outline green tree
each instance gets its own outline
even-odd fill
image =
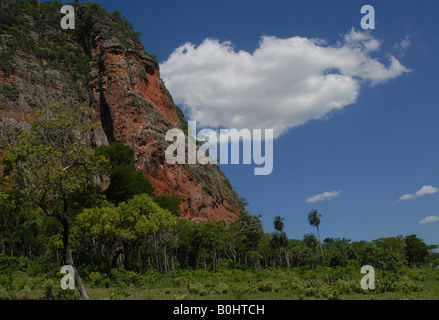
[[[307,247],[311,249],[313,254],[314,261],[312,264],[313,269],[316,263],[316,257],[315,252],[318,245],[318,241],[315,235],[316,234],[310,233],[309,234],[305,234],[303,237],[303,241]]]
[[[55,219],[53,222],[51,218],[48,222],[44,214],[41,210],[22,201],[19,196],[5,189],[0,194],[0,252],[6,253],[10,256],[23,256],[31,258],[41,255],[50,255],[49,244],[51,235],[59,237],[57,228],[50,228],[50,226],[56,224],[59,228],[59,225]]]
[[[424,262],[426,257],[428,256],[429,250],[430,249],[428,245],[426,245],[422,239],[417,238],[417,236],[413,234],[414,235],[409,235],[405,237],[406,251],[406,257],[409,264],[413,264],[417,266],[418,267]]]
[[[96,154],[104,156],[110,161],[110,167],[108,173],[110,177],[110,182],[108,187],[105,191],[105,193],[107,200],[115,204],[128,201],[136,195],[144,193],[152,195],[153,193],[153,189],[149,180],[143,176],[142,172],[136,171],[133,164],[134,154],[134,150],[127,146],[126,146],[119,142],[114,142],[109,145],[96,148]]]
[[[101,174],[107,163],[106,159],[95,154],[93,150],[87,147],[90,130],[94,128],[89,116],[90,109],[81,107],[77,105],[72,107],[65,104],[48,106],[36,115],[36,119],[30,122],[30,127],[11,139],[1,162],[4,166],[4,175],[9,177],[13,184],[12,189],[14,193],[19,194],[23,201],[31,202],[43,210],[46,215],[58,219],[62,226],[62,238],[64,250],[65,263],[75,267],[70,247],[69,238],[71,225],[77,215],[83,208],[100,199],[101,187],[97,182],[96,177]],[[75,279],[78,290],[83,298],[90,299],[76,269]],[[9,134],[2,131],[7,127],[1,126],[2,136],[6,136]]]
[[[198,227],[197,236],[200,240],[199,249],[200,257],[204,259],[205,269],[206,265],[205,259],[210,255],[212,263],[212,270],[214,271],[220,268],[220,259],[222,251],[224,251],[226,246],[227,236],[228,231],[225,225],[224,221],[218,220],[215,220],[200,224]]]
[[[186,267],[196,267],[195,262],[197,254],[197,246],[195,243],[197,228],[196,222],[188,220],[183,219],[179,219],[176,228],[176,239],[178,251],[177,258],[180,257],[180,261],[182,261]]]
[[[166,195],[162,195],[154,197],[154,202],[155,202],[161,207],[169,211],[178,218],[180,215],[180,205],[182,201],[182,199],[178,197],[176,197]]]
[[[321,214],[320,215],[316,209],[314,209],[310,211],[308,215],[308,221],[311,226],[315,226],[317,229],[318,236],[320,247],[322,261],[324,261],[323,250],[320,235],[319,229]]]
[[[122,202],[117,206],[107,202],[98,207],[85,209],[78,215],[78,220],[82,228],[102,242],[111,247],[112,257],[112,267],[115,267],[119,255],[123,253],[127,255],[140,240],[153,236],[160,231],[163,232],[176,225],[176,217],[166,210],[158,206],[148,194],[135,195],[128,203]]]
[[[318,242],[317,238],[316,238],[315,234],[311,233],[307,234],[306,233],[303,237],[303,240],[307,246],[308,247],[312,249],[314,251],[317,246]]]
[[[259,215],[253,215],[247,212],[242,212],[239,217],[238,224],[239,231],[238,232],[241,237],[243,242],[248,250],[256,250],[259,242],[264,232],[263,229],[262,223],[260,219],[263,216]]]
[[[289,239],[288,244],[291,251],[295,253],[292,256],[292,264],[297,267],[306,266],[311,266],[311,268],[315,268],[316,262],[315,255],[312,249],[306,245],[305,241],[294,239]]]
[[[326,250],[325,256],[326,258],[326,264],[332,267],[346,266],[347,262],[347,255],[350,239],[342,238],[343,239],[337,238],[325,238],[323,242],[324,242]]]
[[[395,254],[399,257],[398,262],[402,265],[406,259],[406,244],[405,240],[402,235],[400,235],[396,237],[380,238],[372,241],[373,243],[389,252],[391,252]]]
[[[265,267],[267,270],[269,263],[270,265],[270,260],[272,255],[271,240],[271,235],[267,233],[263,233],[263,234],[259,242],[257,250],[258,250],[259,254],[263,259],[264,261]]]
[[[285,227],[284,223],[284,219],[279,216],[275,216],[273,224],[275,229],[279,234],[277,241],[278,241],[280,246],[283,246],[284,250],[284,254],[286,262],[287,268],[291,267],[290,266],[288,250],[288,239],[286,235],[287,234],[283,232],[284,227]]]

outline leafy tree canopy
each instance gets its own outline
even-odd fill
[[[139,171],[136,171],[133,164],[134,156],[134,150],[127,146],[126,146],[119,142],[115,142],[107,146],[101,146],[96,149],[96,154],[104,156],[109,160],[111,166],[109,170],[110,183],[105,193],[107,200],[115,204],[118,204],[125,201],[128,201],[136,195],[144,193],[152,195],[154,191],[150,181]]]

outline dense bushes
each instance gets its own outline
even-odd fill
[[[387,272],[376,270],[375,290],[365,290],[361,288],[360,282],[362,275],[357,269],[349,267],[330,268],[326,267],[318,267],[313,270],[298,268],[288,270],[274,269],[257,271],[253,270],[225,270],[213,273],[202,270],[177,270],[165,274],[152,270],[140,273],[126,270],[112,269],[108,274],[95,271],[87,273],[82,270],[83,280],[96,299],[174,299],[179,300],[196,299],[303,299],[307,300],[312,299],[334,300],[343,299],[413,299],[439,299],[439,273],[437,269],[430,268],[418,269],[403,267],[395,271]],[[58,268],[46,275],[32,276],[25,271],[18,270],[29,270],[25,259],[20,263],[3,255],[1,259],[0,296],[7,299],[79,299],[78,293],[73,290],[62,290],[59,285],[62,276]]]

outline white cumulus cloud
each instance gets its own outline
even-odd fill
[[[334,191],[336,190],[329,192],[325,192],[321,194],[320,194],[307,198],[305,202],[312,203],[326,200],[330,200],[336,198],[342,192],[340,191]]]
[[[429,216],[425,218],[418,222],[421,224],[431,223],[434,222],[439,221],[439,216]]]
[[[402,195],[399,199],[401,201],[407,200],[414,199],[421,196],[437,193],[439,190],[438,188],[428,185],[429,186],[424,186],[419,190],[415,193],[410,194],[406,194]]]
[[[224,128],[274,129],[275,138],[291,128],[315,119],[321,119],[333,110],[342,109],[348,105],[355,103],[362,84],[367,83],[374,85],[397,77],[411,70],[404,67],[394,56],[389,56],[383,61],[370,55],[379,51],[381,42],[370,34],[353,29],[335,45],[329,45],[323,40],[303,37],[279,38],[272,36],[262,36],[257,49],[252,53],[236,49],[231,42],[221,42],[215,39],[206,39],[198,46],[191,43],[186,43],[177,48],[161,66],[161,74],[176,103],[184,108],[191,120],[197,121],[201,127]]]

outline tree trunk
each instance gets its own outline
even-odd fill
[[[165,272],[169,271],[169,267],[167,255],[166,244],[163,244],[163,258],[164,270]]]
[[[130,260],[131,253],[130,252],[130,247],[126,248],[126,246],[121,247],[123,248],[124,262],[124,266],[125,270],[129,270],[131,269]]]
[[[288,270],[290,267],[289,256],[287,246],[284,247],[285,253],[285,257],[286,263]]]
[[[221,268],[220,255],[218,254],[217,258],[218,272]]]
[[[319,240],[321,255],[322,258],[322,262],[324,262],[324,259],[322,246],[320,238],[320,235],[318,225],[317,226],[318,236]]]
[[[120,248],[116,250],[113,257],[112,262],[111,264],[112,268],[116,268],[118,259],[121,253],[122,253],[122,249]]]
[[[75,283],[80,294],[83,299],[91,300],[86,289],[82,282],[78,272],[77,271],[73,261],[73,258],[70,250],[69,241],[69,224],[66,218],[63,218],[61,222],[62,222],[63,227],[62,238],[64,248],[65,256],[65,263],[72,266],[74,270],[74,277]]]
[[[159,249],[160,251],[159,245],[156,234],[154,234],[155,250],[155,257],[156,261],[157,269],[159,272],[162,271],[160,258],[159,257]]]
[[[212,269],[214,273],[215,271],[216,257],[216,252],[214,249],[214,255],[212,259]]]

